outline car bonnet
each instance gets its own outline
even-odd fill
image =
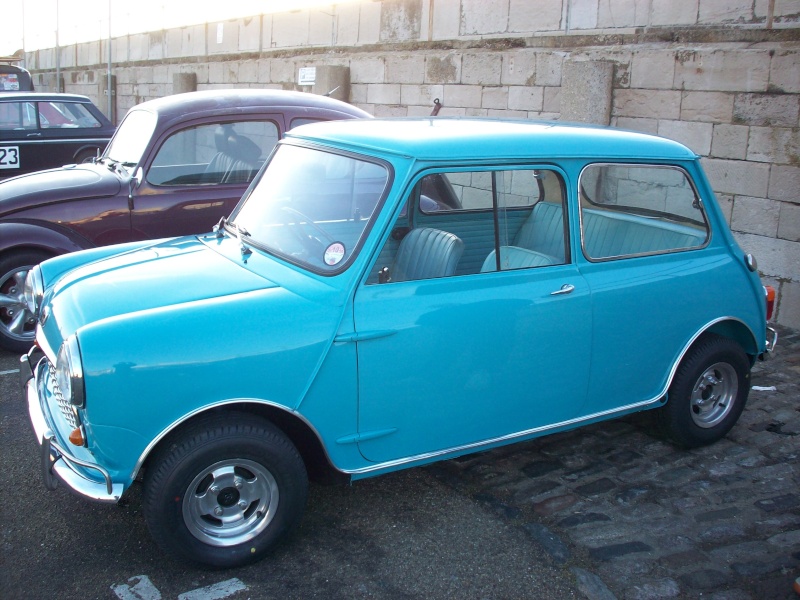
[[[179,238],[89,263],[71,270],[53,284],[46,292],[42,306],[42,318],[45,335],[56,350],[61,341],[84,326],[108,319],[118,319],[134,313],[177,307],[183,304],[277,287],[273,282],[237,265],[210,249],[193,237]]]

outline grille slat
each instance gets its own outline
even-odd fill
[[[47,382],[47,388],[55,399],[59,406],[62,414],[67,423],[74,429],[78,427],[79,423],[73,407],[67,399],[65,399],[57,383],[55,366],[49,361],[47,361],[49,372],[49,376]]]

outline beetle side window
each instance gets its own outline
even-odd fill
[[[584,253],[590,259],[599,260],[630,256],[665,253],[701,247],[708,241],[709,230],[701,202],[687,174],[682,169],[650,165],[630,165],[602,164],[585,167],[580,179],[581,211],[581,233]]]
[[[278,141],[279,133],[277,125],[270,121],[242,121],[198,126],[182,130],[170,136],[159,149],[147,175],[148,183],[164,186],[189,185],[238,184],[249,183],[253,178]]]
[[[440,172],[424,175],[414,187],[410,204],[418,209],[412,213],[408,226],[396,227],[381,253],[369,283],[384,283],[542,267],[563,264],[568,261],[564,189],[563,179],[556,171],[548,169],[520,168],[520,169]]]

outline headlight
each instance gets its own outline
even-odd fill
[[[39,266],[35,264],[28,272],[25,280],[23,294],[24,292],[24,299],[27,309],[37,318],[43,295],[43,280],[41,270]]]
[[[85,403],[85,395],[83,373],[77,337],[73,334],[62,345],[58,353],[56,364],[56,382],[65,400],[78,407],[83,407]]]

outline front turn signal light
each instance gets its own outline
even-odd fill
[[[73,445],[81,447],[85,446],[85,438],[81,427],[77,427],[71,432],[69,436],[69,440]]]
[[[765,295],[766,299],[766,317],[768,322],[772,318],[774,307],[775,302],[776,294],[774,287],[770,286],[764,286]]]

